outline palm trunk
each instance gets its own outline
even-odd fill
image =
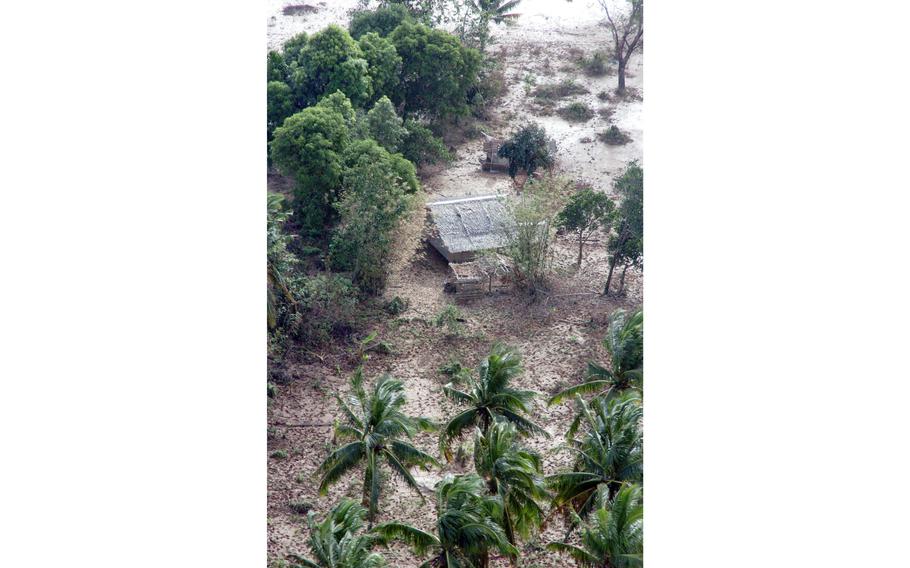
[[[627,263],[623,268],[621,275],[619,292],[620,296],[623,293],[624,289],[624,279],[629,265]]]

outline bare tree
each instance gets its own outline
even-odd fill
[[[631,6],[631,11],[627,13],[614,8],[611,14],[610,0],[598,0],[605,13],[608,25],[614,41],[614,53],[617,63],[618,86],[616,92],[622,95],[625,91],[625,75],[626,67],[631,56],[634,52],[641,49],[643,44],[643,0],[627,0]]]

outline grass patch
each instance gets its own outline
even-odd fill
[[[304,515],[308,513],[314,506],[309,502],[304,500],[305,501],[293,501],[288,504],[290,508],[294,513]]]
[[[560,116],[565,119],[572,122],[585,122],[594,117],[594,112],[587,104],[580,102],[573,102],[561,108],[557,111]]]
[[[541,100],[554,100],[576,95],[585,94],[591,92],[582,85],[571,79],[566,79],[558,83],[542,85],[538,86],[533,92],[534,97]]]
[[[582,56],[577,61],[582,70],[586,75],[595,77],[604,76],[608,74],[610,70],[609,64],[610,58],[608,52],[601,50],[597,50],[589,57]]]
[[[271,458],[276,459],[287,459],[288,455],[287,451],[283,450],[274,450],[270,455]]]

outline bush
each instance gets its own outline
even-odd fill
[[[392,104],[388,98],[383,95],[376,103],[366,116],[370,136],[379,144],[391,153],[397,152],[407,132],[402,120],[396,113]]]
[[[550,141],[544,128],[534,123],[529,123],[516,130],[510,139],[503,143],[498,152],[498,156],[509,159],[509,174],[514,180],[519,168],[524,169],[530,177],[540,167],[547,168],[552,167],[554,160],[550,150]]]
[[[280,459],[282,460],[287,458],[288,457],[288,453],[284,450],[274,450],[270,455],[271,458],[276,459]]]
[[[454,304],[448,304],[437,316],[434,323],[438,327],[444,327],[447,335],[454,336],[461,336],[464,330],[462,323],[464,319],[460,310]]]
[[[267,85],[267,132],[270,138],[276,128],[282,124],[284,120],[293,114],[295,109],[294,100],[291,88],[287,84],[282,81],[269,81]]]
[[[609,55],[606,51],[598,50],[594,52],[590,58],[582,57],[580,61],[580,66],[587,75],[592,76],[605,76],[609,71]]]
[[[614,125],[611,125],[610,128],[603,132],[597,133],[597,137],[603,142],[609,145],[623,145],[633,140],[629,136]]]
[[[277,393],[277,388],[275,384],[271,383],[267,383],[267,397],[270,398],[274,398]]]
[[[402,65],[402,61],[391,41],[372,32],[364,35],[359,39],[359,44],[362,54],[368,65],[368,73],[370,78],[373,95],[371,100],[376,100],[383,96],[393,96],[398,85]]]
[[[469,95],[469,100],[471,101],[472,113],[479,118],[486,118],[489,106],[502,96],[506,89],[504,66],[499,60],[487,58],[484,63],[476,86]]]
[[[594,117],[594,112],[587,104],[580,102],[573,102],[561,108],[557,111],[560,116],[567,120],[575,122],[585,122]]]
[[[297,514],[304,515],[308,513],[314,506],[309,502],[304,500],[305,501],[293,501],[289,503],[289,507],[293,512]]]
[[[355,106],[360,106],[369,100],[372,95],[372,89],[367,62],[364,58],[359,46],[345,30],[335,25],[330,25],[311,37],[298,55],[299,66],[293,74],[299,105],[303,107],[308,106],[319,100],[323,95],[340,90],[352,101]]]
[[[536,98],[546,100],[553,100],[563,98],[570,96],[585,94],[589,93],[588,89],[571,79],[565,79],[559,83],[543,85],[537,86],[532,95]]]
[[[414,22],[413,18],[409,12],[403,5],[393,4],[388,6],[380,7],[374,10],[363,10],[357,11],[352,14],[349,26],[350,35],[357,40],[367,33],[372,32],[384,37],[388,35],[403,22]]]
[[[393,316],[399,315],[405,312],[409,307],[410,303],[408,299],[403,299],[396,295],[393,299],[386,303],[383,307],[386,312]]]
[[[351,169],[359,166],[374,165],[378,167],[381,174],[395,180],[401,184],[406,193],[412,194],[418,191],[420,187],[416,174],[415,166],[401,154],[389,152],[374,140],[366,139],[352,142],[344,155],[345,171],[345,189],[351,189]]]
[[[289,70],[283,56],[279,53],[275,51],[269,51],[267,58],[267,81],[279,81],[284,82],[288,80],[289,76]]]
[[[404,120],[404,126],[406,130],[406,134],[402,142],[400,150],[403,156],[418,166],[446,162],[452,160],[452,155],[446,148],[442,140],[434,135],[428,128],[413,120]]]
[[[350,279],[342,276],[322,274],[305,279],[301,287],[301,303],[306,315],[296,322],[295,338],[304,341],[315,344],[327,341],[332,337],[348,335],[353,329],[353,325],[359,302],[357,290]]]

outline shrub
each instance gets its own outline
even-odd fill
[[[403,299],[396,295],[393,299],[386,303],[383,307],[386,312],[393,316],[399,315],[405,312],[409,307],[410,303],[408,299]]]
[[[387,97],[383,96],[375,104],[366,116],[370,135],[376,142],[390,152],[397,152],[407,132],[401,118],[397,115],[391,102]]]
[[[308,513],[314,506],[309,502],[304,500],[305,501],[291,501],[289,504],[290,509],[297,514],[304,515]]]
[[[267,58],[267,81],[279,81],[284,82],[288,80],[289,69],[282,55],[275,51],[269,51]]]
[[[275,384],[271,383],[267,383],[267,394],[268,398],[274,398],[277,393],[277,388]]]
[[[413,120],[404,120],[406,133],[400,148],[402,155],[418,166],[450,161],[452,156],[441,139],[435,136],[428,128]]]
[[[298,55],[299,68],[294,72],[294,82],[297,89],[298,104],[303,107],[310,105],[326,94],[340,90],[357,106],[364,104],[372,95],[372,87],[367,65],[359,46],[345,30],[335,25],[330,25],[311,37]]]
[[[371,100],[375,100],[381,97],[394,95],[395,89],[399,84],[402,61],[391,41],[372,32],[364,35],[359,39],[359,44],[363,57],[367,62],[373,95]]]
[[[594,52],[590,58],[582,57],[580,61],[580,65],[585,73],[590,76],[601,76],[606,75],[609,71],[609,55],[606,51],[598,50]]]
[[[305,279],[301,287],[301,303],[306,312],[306,317],[301,318],[297,323],[295,338],[315,344],[326,341],[332,337],[348,334],[352,329],[359,302],[357,290],[350,279],[342,276],[322,274]]]
[[[437,316],[434,322],[437,327],[444,327],[447,335],[454,336],[461,336],[465,328],[462,324],[464,321],[461,311],[454,304],[448,304]]]
[[[534,123],[530,123],[523,126],[514,132],[510,139],[503,143],[498,152],[498,156],[509,158],[509,174],[514,180],[519,168],[524,169],[530,177],[540,167],[547,168],[552,167],[554,160],[550,150],[550,141],[544,128]]]
[[[403,22],[414,22],[413,18],[405,6],[397,4],[393,4],[381,7],[374,10],[363,10],[357,11],[352,14],[349,26],[350,35],[357,40],[366,33],[373,32],[384,37],[388,35]]]
[[[603,132],[597,133],[597,137],[603,142],[609,145],[623,145],[631,141],[631,137],[612,124],[611,127]]]
[[[287,458],[288,457],[288,453],[284,450],[276,450],[272,452],[271,451],[270,457],[274,459],[280,459],[282,460]]]
[[[267,132],[270,137],[275,129],[284,122],[284,120],[293,114],[295,109],[294,100],[291,88],[287,84],[282,81],[269,81],[267,85]]]
[[[605,102],[610,100],[611,96],[609,92],[605,90],[601,90],[603,91],[598,92],[596,96],[601,101]]]
[[[587,104],[580,102],[573,102],[561,108],[557,111],[560,116],[567,120],[575,122],[585,122],[594,117],[594,112]]]
[[[565,79],[559,83],[543,85],[538,86],[533,92],[533,96],[539,99],[550,100],[558,99],[576,95],[585,94],[589,93],[589,90],[572,79]]]

